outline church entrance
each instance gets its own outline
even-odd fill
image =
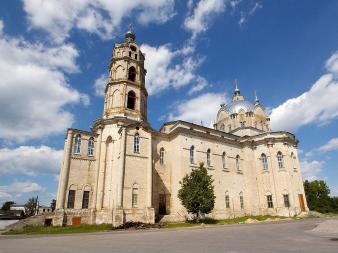
[[[305,206],[303,194],[298,194],[299,201],[301,210],[303,212],[305,212]]]
[[[166,195],[164,194],[160,194],[159,197],[159,215],[165,215],[167,213],[166,210]]]

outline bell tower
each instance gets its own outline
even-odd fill
[[[107,119],[117,117],[124,117],[138,121],[147,121],[147,98],[148,94],[145,85],[145,79],[146,71],[144,68],[144,62],[145,58],[139,47],[136,43],[136,37],[130,24],[128,32],[126,32],[124,41],[120,43],[116,43],[112,51],[112,57],[109,69],[109,81],[105,89],[104,106],[103,118]]]

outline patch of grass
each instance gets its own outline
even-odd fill
[[[107,231],[112,229],[112,225],[110,224],[91,225],[83,224],[84,225],[72,226],[67,226],[63,227],[59,226],[52,226],[48,227],[40,226],[27,226],[22,229],[15,229],[7,231],[2,234],[6,235],[10,235],[29,234],[58,234],[79,233],[85,233],[98,232]]]
[[[176,228],[189,227],[193,227],[198,226],[201,224],[199,223],[194,223],[182,222],[180,223],[165,223],[163,227],[164,228]]]
[[[218,220],[209,218],[203,219],[198,222],[195,220],[188,221],[179,223],[166,223],[164,224],[164,228],[174,228],[187,227],[191,227],[198,226],[202,224],[220,225],[231,224],[236,224],[243,223],[249,219],[260,221],[265,221],[269,219],[273,220],[276,219],[284,219],[287,217],[276,216],[263,215],[259,216],[248,216],[238,217],[227,219]]]

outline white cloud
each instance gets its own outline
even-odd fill
[[[48,174],[55,175],[59,173],[60,169],[63,150],[57,150],[47,146],[36,147],[30,146],[22,146],[13,149],[5,148],[0,149],[0,175],[10,174],[15,175],[22,174],[28,176],[34,176],[44,174]]]
[[[318,161],[316,160],[310,161],[304,160],[306,161],[301,161],[301,168],[304,181],[305,180],[315,180],[319,178],[319,174],[321,173],[324,163],[323,161]]]
[[[4,35],[0,37],[0,74],[1,78],[0,85],[0,138],[11,141],[17,141],[21,142],[31,139],[42,138],[52,134],[60,133],[73,124],[73,115],[63,107],[67,105],[81,102],[85,105],[89,103],[89,97],[70,87],[64,72],[69,73],[77,73],[79,69],[75,62],[79,52],[70,44],[66,44],[56,47],[48,47],[38,43],[33,44],[26,41],[22,38],[12,38]]]
[[[202,90],[209,85],[207,80],[204,78],[200,76],[199,75],[196,79],[196,84],[193,84],[193,85],[189,92],[188,91],[188,95],[191,95]]]
[[[308,91],[297,97],[289,99],[282,104],[272,110],[271,116],[271,125],[273,130],[283,130],[294,131],[303,126],[309,124],[316,124],[323,125],[328,123],[338,117],[338,82],[335,76],[338,72],[338,51],[326,62],[326,67],[329,72],[321,76],[312,86]]]
[[[338,138],[331,138],[333,139],[329,140],[326,144],[322,146],[317,149],[319,152],[324,153],[336,150],[338,149]]]
[[[28,181],[15,181],[9,185],[0,185],[0,200],[4,201],[13,200],[12,198],[14,198],[22,196],[22,194],[29,193],[34,193],[41,192],[45,191],[45,188],[38,184],[34,182]]]
[[[240,27],[244,25],[248,20],[250,16],[251,16],[259,9],[263,8],[262,4],[258,2],[255,2],[254,6],[252,7],[251,8],[248,12],[241,11],[240,18],[238,23]]]
[[[198,33],[204,32],[208,29],[211,21],[215,16],[216,15],[222,13],[225,9],[227,0],[200,0],[197,5],[193,11],[192,15],[189,16],[185,19],[184,24],[185,28],[189,30],[193,33],[193,37],[196,37]]]
[[[107,74],[103,74],[98,78],[96,79],[94,83],[95,95],[98,96],[104,96],[104,92],[107,84],[108,82],[108,78]]]
[[[328,71],[332,73],[338,74],[338,51],[336,51],[326,62],[325,66]]]
[[[150,23],[163,23],[170,19],[175,15],[174,8],[174,0],[135,0],[131,1],[117,0],[97,0],[93,1],[87,0],[23,0],[24,5],[24,9],[28,16],[28,20],[31,28],[35,28],[42,29],[49,33],[55,41],[59,43],[68,37],[73,28],[80,29],[97,35],[104,39],[109,39],[119,27],[122,21],[126,18],[135,18],[139,23],[144,25]]]
[[[4,24],[2,20],[0,18],[0,36],[3,32]]]
[[[195,82],[201,85],[200,86],[199,90],[207,86],[206,79],[202,86],[201,82],[202,78],[194,72],[204,59],[204,58],[195,59],[191,56],[186,56],[186,51],[184,50],[171,51],[168,45],[162,45],[158,47],[154,47],[144,44],[141,47],[142,52],[146,54],[145,67],[147,69],[146,82],[147,89],[150,95],[160,92],[171,87],[175,88],[177,89]],[[178,63],[173,63],[178,60]]]
[[[323,145],[318,148],[312,150],[306,153],[306,157],[309,157],[315,154],[321,154],[333,151],[338,150],[338,138],[332,138],[332,139],[327,142],[327,143]]]
[[[216,114],[220,107],[220,103],[224,103],[225,99],[223,94],[219,93],[206,93],[194,98],[189,100],[181,101],[175,104],[172,110],[173,112],[168,115],[168,120],[175,120],[179,119],[197,124],[201,124],[202,121],[204,126],[211,127],[214,122],[216,118]]]

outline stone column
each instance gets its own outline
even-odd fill
[[[121,131],[122,129],[121,136],[121,143],[120,160],[120,164],[118,176],[117,196],[117,207],[122,207],[123,205],[123,181],[125,165],[125,161],[126,145],[126,128],[125,126],[121,126]]]
[[[92,207],[94,209],[96,208],[97,204],[98,193],[99,193],[98,187],[99,177],[101,154],[102,136],[102,129],[103,128],[99,127],[97,132],[99,136],[98,137],[96,147],[95,157],[96,159],[96,167],[95,165],[96,175],[95,182],[96,182],[93,194]]]
[[[96,204],[96,208],[97,210],[101,210],[102,208],[104,185],[105,176],[106,164],[106,160],[107,144],[106,142],[102,143],[102,140],[100,145],[104,145],[103,150],[101,146],[100,160],[99,158],[100,162],[98,164],[98,175],[97,190],[96,194],[97,194]]]
[[[58,195],[56,205],[56,209],[64,209],[65,205],[66,193],[67,195],[68,180],[70,164],[70,160],[72,149],[72,139],[73,139],[72,135],[72,131],[73,130],[69,129],[67,135],[67,137],[64,150],[64,159],[62,168],[60,173],[59,184]]]
[[[147,176],[147,207],[152,207],[152,171],[153,167],[152,150],[152,136],[150,132],[149,137],[149,152]]]

